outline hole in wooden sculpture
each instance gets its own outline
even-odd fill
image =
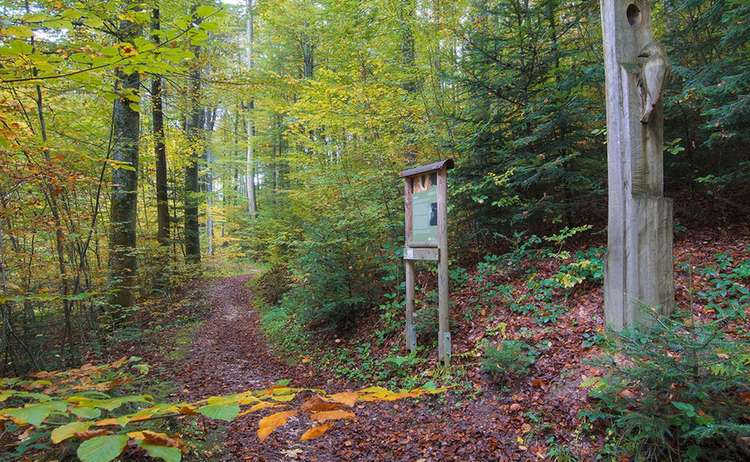
[[[629,24],[632,26],[638,26],[641,21],[641,11],[638,6],[634,4],[630,4],[628,7],[626,12]]]

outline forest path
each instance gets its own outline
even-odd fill
[[[221,461],[454,461],[511,460],[516,449],[508,447],[507,442],[513,440],[508,433],[508,417],[497,412],[497,403],[486,400],[474,402],[460,402],[449,396],[447,400],[440,398],[357,404],[355,411],[357,419],[353,421],[338,421],[326,435],[313,441],[301,442],[298,437],[311,425],[300,417],[294,417],[283,427],[277,430],[263,443],[256,436],[258,420],[271,412],[253,413],[237,419],[228,426],[222,452]],[[207,280],[206,293],[211,305],[211,312],[196,334],[189,352],[175,372],[175,379],[181,383],[186,398],[192,399],[247,390],[268,388],[281,379],[290,379],[291,386],[324,388],[329,392],[344,391],[345,385],[308,365],[290,366],[274,355],[263,336],[258,315],[251,305],[251,294],[246,284],[251,275]],[[209,460],[220,460],[215,455]]]
[[[210,315],[197,332],[189,353],[185,359],[184,369],[179,372],[179,379],[192,397],[243,391],[249,388],[257,389],[271,387],[276,381],[286,378],[295,371],[273,355],[270,351],[261,330],[259,317],[256,311],[250,308],[250,292],[246,285],[251,276],[240,276],[217,279],[207,284],[207,296],[211,309]]]

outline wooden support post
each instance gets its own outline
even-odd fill
[[[451,340],[449,326],[449,272],[448,249],[447,206],[447,170],[444,167],[437,172],[437,218],[438,228],[437,237],[439,253],[438,274],[439,316],[439,333],[438,346],[439,360],[443,362],[446,366],[450,364],[451,348]]]
[[[415,270],[414,261],[404,258],[405,270],[406,294],[405,300],[406,310],[405,335],[408,349],[412,353],[416,353],[417,343],[414,315],[415,275]],[[413,228],[412,223],[412,209],[413,179],[410,177],[404,177],[405,201],[405,239],[407,243],[411,241]]]

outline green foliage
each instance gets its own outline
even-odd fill
[[[254,283],[254,294],[262,299],[266,304],[273,305],[278,304],[280,300],[289,290],[293,282],[291,274],[286,266],[279,264],[275,264],[261,274]]]
[[[462,31],[467,38],[456,78],[466,91],[462,110],[458,115],[459,135],[458,146],[466,160],[458,165],[456,175],[458,184],[471,183],[472,190],[461,191],[457,198],[472,219],[478,221],[484,236],[495,230],[507,231],[518,223],[536,225],[569,221],[574,211],[601,194],[605,165],[599,162],[603,138],[590,138],[590,128],[602,124],[600,99],[587,89],[601,79],[601,64],[590,54],[572,41],[573,30],[588,30],[597,38],[598,7],[591,2],[570,10],[558,2],[544,1],[518,7],[517,2],[506,0],[473,3]],[[495,175],[498,181],[482,181],[490,175]],[[529,62],[529,52],[534,56],[533,65]]]
[[[296,357],[306,350],[307,344],[307,336],[303,325],[298,319],[297,306],[294,297],[295,293],[289,293],[283,299],[281,304],[277,306],[260,305],[259,308],[261,312],[261,325],[266,336],[270,343],[281,353],[288,356]]]
[[[339,329],[350,325],[358,316],[373,305],[373,300],[380,300],[382,292],[372,281],[378,279],[379,269],[372,257],[359,253],[359,249],[364,249],[370,236],[366,230],[355,227],[352,223],[339,223],[346,228],[337,227],[328,221],[308,228],[311,238],[301,243],[299,256],[295,263],[301,272],[302,284],[292,289],[296,300],[303,303],[299,305],[300,320],[315,329]]]
[[[587,282],[598,285],[603,284],[604,274],[604,262],[605,248],[590,248],[584,251],[577,251],[573,262],[561,266],[555,277],[560,286],[566,289],[571,289],[582,283]]]
[[[537,354],[535,349],[529,345],[521,341],[515,340],[503,340],[497,347],[490,345],[485,346],[484,357],[482,363],[482,370],[496,378],[502,378],[506,380],[523,377],[527,375],[531,366],[536,362]]]
[[[450,268],[449,273],[450,283],[451,287],[458,288],[462,287],[469,281],[469,277],[468,273],[465,268],[460,267],[455,265]]]
[[[415,328],[417,335],[419,341],[424,343],[431,344],[435,342],[437,338],[439,330],[439,313],[436,305],[424,307],[415,311]]]
[[[715,311],[718,318],[735,320],[747,318],[747,311],[750,306],[750,266],[750,258],[746,259],[735,265],[732,257],[725,254],[719,254],[715,256],[716,266],[699,269],[699,273],[708,280],[708,287],[697,293],[698,297],[704,301],[707,308]]]
[[[601,422],[611,427],[611,435],[622,456],[635,456],[637,460],[744,460],[742,440],[750,435],[750,426],[747,421],[750,405],[746,399],[750,380],[750,342],[745,338],[730,337],[722,331],[722,325],[716,322],[699,324],[681,314],[668,318],[655,318],[653,327],[627,330],[613,339],[611,351],[594,363],[607,369],[607,375],[599,380],[595,378],[581,385],[591,387],[590,394],[595,401],[591,409],[581,413],[592,422]]]

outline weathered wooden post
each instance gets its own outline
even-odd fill
[[[438,357],[444,364],[449,365],[451,353],[451,341],[449,327],[449,287],[447,213],[447,170],[453,168],[453,161],[449,159],[431,164],[406,170],[399,175],[404,178],[405,190],[405,240],[404,257],[406,277],[406,332],[407,346],[411,352],[416,352],[417,343],[414,319],[415,261],[438,261],[439,324],[438,343]]]
[[[672,245],[672,200],[663,197],[663,116],[662,89],[669,72],[669,66],[662,47],[652,37],[649,0],[600,0],[601,7],[606,78],[609,206],[608,219],[608,252],[605,276],[605,312],[607,325],[617,331],[642,320],[641,306],[653,307],[663,313],[669,313],[674,305]]]

